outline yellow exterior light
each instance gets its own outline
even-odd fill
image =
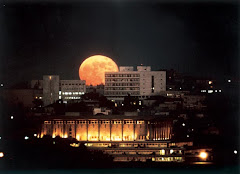
[[[209,83],[210,86],[212,83],[212,81],[207,82]]]
[[[4,153],[2,152],[0,152],[0,158],[4,157]]]
[[[200,152],[199,156],[200,158],[205,160],[208,156],[209,155],[205,152]]]

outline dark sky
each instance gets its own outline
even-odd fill
[[[152,66],[153,70],[173,68],[182,72],[189,72],[205,76],[222,77],[229,75],[238,75],[238,27],[239,23],[237,3],[229,3],[229,1],[218,3],[211,2],[203,3],[189,3],[185,1],[177,3],[168,3],[161,1],[116,1],[104,1],[100,3],[93,1],[89,2],[85,1],[78,2],[58,3],[54,2],[48,3],[40,1],[36,3],[25,3],[21,2],[0,4],[0,50],[0,63],[1,67],[0,81],[10,85],[20,81],[35,79],[42,79],[42,75],[51,74],[59,74],[61,79],[78,79],[78,70],[80,65],[85,58],[95,54],[101,54],[110,57],[120,66],[128,65],[136,66],[142,64]]]

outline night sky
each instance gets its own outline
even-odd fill
[[[173,68],[181,72],[190,73],[206,76],[221,78],[229,75],[234,76],[238,76],[238,27],[239,23],[238,14],[238,4],[226,2],[216,3],[188,3],[184,1],[181,3],[168,3],[161,1],[119,1],[104,1],[100,3],[83,1],[79,2],[58,3],[54,2],[48,3],[40,1],[36,3],[4,3],[0,4],[0,65],[1,70],[0,77],[0,81],[8,86],[21,81],[25,81],[33,79],[42,79],[42,75],[51,74],[60,75],[60,79],[78,79],[78,70],[80,65],[85,58],[97,54],[101,54],[110,57],[120,66],[136,66],[141,64],[152,66],[152,70],[167,69]]]

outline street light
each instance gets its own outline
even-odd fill
[[[4,157],[4,153],[2,152],[0,152],[0,158]]]
[[[209,155],[205,152],[200,152],[199,157],[204,160],[206,160],[206,159],[208,156]]]
[[[234,154],[237,154],[237,150],[234,150]]]

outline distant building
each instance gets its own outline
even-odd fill
[[[31,88],[34,89],[43,89],[43,80],[31,80]]]
[[[70,100],[75,100],[80,99],[82,95],[86,93],[86,88],[85,81],[83,80],[60,80],[60,77],[57,75],[44,75],[42,80],[32,80],[31,83],[31,88],[40,89],[42,90],[43,95],[42,99],[45,107],[46,106],[52,104],[58,100],[62,99],[64,103],[66,103]]]
[[[192,109],[196,109],[200,110],[201,109],[206,108],[206,105],[204,105],[204,102],[206,98],[206,96],[202,95],[187,95],[183,96],[183,108]]]
[[[36,89],[4,89],[4,91],[1,91],[0,96],[4,97],[3,98],[8,104],[13,105],[18,104],[22,104],[24,108],[25,107],[30,107],[28,108],[34,107],[34,103],[33,102],[35,99],[42,100],[42,96],[43,96],[42,90]]]
[[[137,71],[133,71],[133,67],[121,67],[119,68],[120,72],[106,72],[105,75],[105,81],[104,94],[108,99],[113,100],[117,103],[121,103],[124,99],[124,96],[126,96],[130,94],[132,96],[136,96],[141,99],[149,98],[151,96],[155,95],[159,95],[161,92],[166,91],[166,71],[151,71],[151,67],[149,66],[137,66]]]
[[[43,102],[45,106],[46,106],[55,102],[59,99],[59,76],[55,75],[51,75],[49,76],[45,75],[44,77],[43,75]]]
[[[62,80],[61,79],[60,84],[59,99],[63,99],[61,100],[66,101],[74,99],[80,99],[82,94],[83,95],[86,91],[86,88],[85,81],[81,80]]]
[[[99,108],[94,108],[93,111],[93,115],[97,115],[101,114],[104,115],[108,115],[112,113],[112,110],[110,109],[105,108],[107,107],[101,107]]]

